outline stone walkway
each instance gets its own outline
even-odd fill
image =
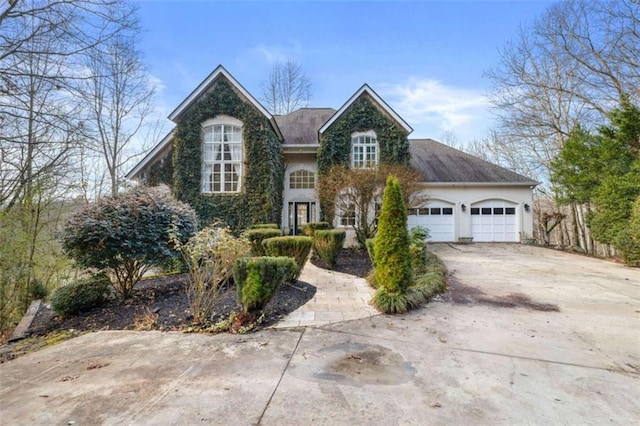
[[[379,314],[377,310],[371,306],[369,302],[375,291],[368,285],[365,279],[342,273],[322,269],[317,267],[308,260],[299,279],[316,287],[316,293],[310,301],[275,324],[272,328],[283,328],[305,326],[315,326],[369,317]]]

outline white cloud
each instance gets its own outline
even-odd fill
[[[276,62],[284,62],[289,59],[296,58],[302,54],[302,48],[298,43],[292,42],[291,44],[285,45],[269,45],[261,43],[249,50],[250,55],[264,61],[269,64],[272,64]]]
[[[454,133],[460,140],[467,141],[482,137],[486,132],[490,120],[488,111],[489,99],[478,90],[462,88],[447,85],[438,80],[425,78],[411,78],[402,83],[383,85],[380,90],[381,94],[394,108],[414,129],[413,137],[429,137],[437,139],[448,133]]]

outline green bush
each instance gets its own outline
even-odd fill
[[[426,302],[434,296],[447,291],[446,269],[445,265],[438,257],[431,253],[427,253],[424,272],[415,275],[414,280],[411,286],[408,290],[409,299],[412,306],[417,306]]]
[[[106,274],[99,274],[94,276],[76,281],[76,282],[61,286],[54,291],[50,301],[52,307],[56,313],[62,316],[69,316],[84,312],[103,305],[108,299],[111,292],[111,284],[110,280]]]
[[[636,199],[632,207],[631,215],[626,232],[621,233],[618,237],[616,244],[620,251],[621,256],[624,263],[629,266],[640,266],[640,196],[636,198]]]
[[[27,291],[31,300],[37,300],[46,298],[49,292],[49,290],[43,282],[34,277],[28,285]]]
[[[243,234],[244,237],[249,240],[252,255],[258,257],[262,256],[266,256],[262,243],[263,240],[270,238],[281,236],[280,230],[271,228],[265,228],[261,229],[250,229],[246,230]]]
[[[389,175],[383,197],[383,201],[378,223],[378,229],[374,246],[375,281],[378,285],[378,289],[372,301],[375,307],[385,313],[401,313],[408,310],[410,303],[406,293],[412,279],[412,262],[409,237],[407,229],[407,213],[398,181],[395,177]]]
[[[233,268],[234,278],[237,289],[238,299],[245,313],[249,312],[262,310],[271,299],[278,289],[294,272],[298,268],[293,258],[287,257],[254,257],[252,258],[242,258],[237,260]]]
[[[366,249],[373,266],[375,267],[374,258],[375,260],[375,254],[374,256],[375,250],[375,239],[373,238],[368,238],[370,239],[366,239],[365,244]]]
[[[331,229],[331,225],[327,222],[311,222],[304,224],[302,227],[303,232],[306,236],[313,237],[316,230],[326,230]]]
[[[177,246],[186,242],[197,230],[197,219],[194,210],[189,206],[174,199],[168,191],[159,188],[139,187],[130,192],[121,194],[117,197],[105,197],[96,203],[87,205],[84,209],[70,218],[66,223],[60,235],[62,246],[66,255],[75,260],[79,266],[98,269],[107,273],[112,277],[113,286],[122,298],[129,298],[135,285],[152,266],[161,266],[180,256]]]
[[[268,256],[276,257],[281,256],[292,257],[295,261],[298,267],[292,276],[288,278],[288,282],[295,282],[298,278],[309,256],[313,244],[313,240],[311,237],[301,236],[282,236],[265,239],[262,242],[264,250]]]
[[[280,229],[278,224],[274,223],[263,223],[261,224],[255,224],[250,227],[250,229]]]
[[[426,241],[428,237],[428,233],[426,229],[422,227],[414,227],[409,233],[410,244],[409,248],[411,255],[413,274],[419,274],[425,272],[427,251]]]
[[[313,247],[314,251],[326,264],[329,269],[334,269],[338,256],[342,248],[347,233],[343,230],[317,230],[314,232],[313,243]]]

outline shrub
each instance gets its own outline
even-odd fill
[[[316,230],[326,230],[331,229],[331,225],[327,222],[311,222],[304,224],[302,227],[303,232],[306,236],[313,237]]]
[[[275,237],[266,239],[262,241],[263,247],[267,255],[272,257],[283,256],[292,257],[295,261],[298,267],[292,276],[288,278],[288,282],[295,282],[298,278],[309,256],[313,244],[313,240],[311,237],[301,236],[283,236],[281,237]]]
[[[426,261],[427,251],[426,241],[428,237],[428,233],[426,229],[422,227],[414,227],[409,233],[410,244],[409,248],[411,255],[412,266],[414,274],[424,273]]]
[[[365,241],[365,246],[370,259],[373,266],[375,267],[374,258],[375,260],[375,254],[374,256],[375,250],[375,240],[374,238],[370,238]]]
[[[408,291],[409,298],[412,306],[417,306],[427,301],[431,298],[446,291],[447,290],[446,269],[445,265],[438,257],[431,253],[427,253],[424,272],[415,276],[412,284]]]
[[[224,286],[233,274],[233,266],[238,258],[248,255],[250,251],[249,241],[244,238],[237,238],[232,235],[229,229],[217,227],[209,227],[200,231],[192,237],[186,245],[182,246],[182,250],[184,261],[188,268],[189,274],[187,286],[187,293],[195,323],[203,323],[211,318],[215,305],[220,299]]]
[[[255,257],[251,258],[242,258],[237,260],[234,266],[234,279],[237,287],[238,299],[243,309],[244,313],[262,310],[271,299],[277,290],[285,281],[297,268],[295,261],[289,257]]]
[[[274,223],[263,223],[261,224],[255,224],[250,227],[250,229],[275,229],[279,230],[280,229],[278,224]]]
[[[317,230],[314,232],[313,243],[313,248],[315,253],[322,259],[323,259],[329,269],[334,269],[338,256],[343,245],[347,233],[343,230]]]
[[[27,288],[28,293],[31,300],[45,299],[50,291],[43,282],[36,278],[32,279]]]
[[[261,229],[249,229],[244,232],[243,236],[249,240],[252,255],[257,257],[262,256],[266,256],[262,243],[263,240],[270,238],[281,236],[280,230],[271,228]]]
[[[374,247],[375,281],[378,285],[378,289],[372,301],[375,307],[384,313],[398,313],[405,312],[409,307],[409,301],[406,294],[412,278],[412,261],[409,246],[409,235],[407,229],[407,213],[398,181],[395,177],[391,176],[387,179],[387,183],[383,197],[383,201],[378,223],[378,230],[375,240]]]
[[[630,218],[627,230],[619,235],[616,244],[620,251],[624,264],[630,266],[640,266],[640,196],[638,196],[633,204]]]
[[[107,301],[110,294],[111,283],[109,277],[105,274],[99,274],[60,287],[55,290],[50,301],[52,307],[56,313],[62,316],[68,316],[73,315],[93,309],[102,305]]]
[[[61,243],[65,254],[76,261],[82,267],[95,268],[110,274],[113,286],[122,298],[129,298],[134,287],[148,269],[155,265],[164,265],[180,255],[176,245],[185,243],[197,229],[197,221],[195,213],[189,206],[175,200],[168,191],[157,188],[139,187],[130,192],[122,194],[117,197],[106,197],[95,203],[87,206],[68,220],[60,234]]]

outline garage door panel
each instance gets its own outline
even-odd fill
[[[429,229],[429,241],[436,242],[450,242],[455,240],[455,218],[453,212],[453,205],[445,203],[429,203],[427,206],[409,210],[408,221],[408,225],[409,229],[419,226]]]
[[[516,217],[516,209],[514,204],[499,200],[490,200],[475,204],[471,207],[471,214],[472,236],[474,241],[479,242],[514,242],[518,241],[518,229]]]

